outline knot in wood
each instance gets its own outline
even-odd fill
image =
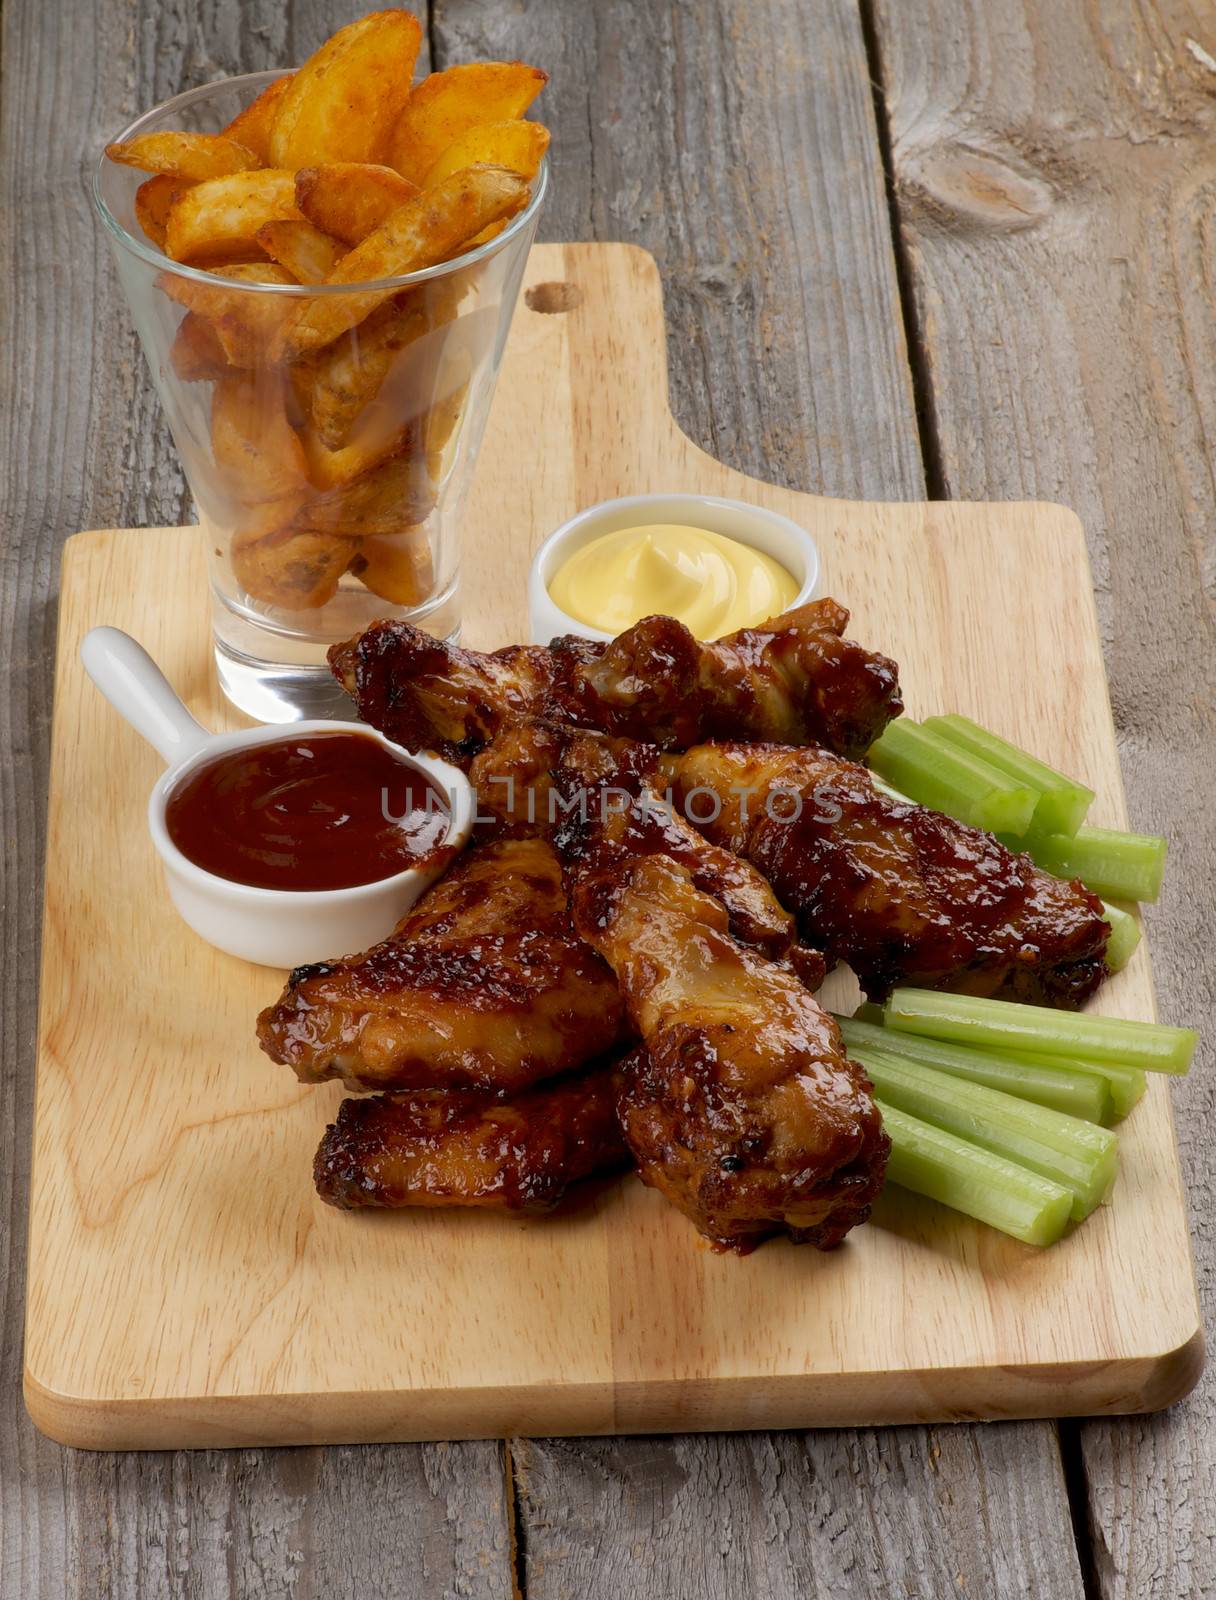
[[[960,219],[982,228],[1005,231],[1032,227],[1050,212],[1056,197],[1053,187],[1042,175],[1017,169],[1005,160],[960,144],[935,150],[919,157],[900,180],[900,192],[947,225],[957,226]]]

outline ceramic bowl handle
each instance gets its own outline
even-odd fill
[[[87,673],[103,694],[140,735],[156,748],[168,765],[177,765],[199,751],[212,736],[192,716],[151,657],[135,639],[119,629],[105,626],[92,629],[81,642],[80,654]]]

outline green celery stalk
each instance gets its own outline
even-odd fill
[[[1155,901],[1160,893],[1168,842],[1162,837],[1081,826],[1074,836],[1032,833],[1024,839],[1015,828],[994,830],[1007,849],[1027,852],[1042,869],[1067,879],[1078,878],[1093,892],[1107,898]],[[963,821],[970,820],[950,805],[915,800],[888,781],[877,762],[873,762],[872,780],[876,789],[895,802],[929,805]],[[1110,945],[1116,955],[1125,950],[1127,959],[1140,941],[1138,928],[1133,938],[1129,927],[1120,928],[1117,919],[1129,914],[1107,905],[1105,910],[1115,932]],[[890,726],[871,751],[871,757],[894,728],[909,724],[906,718]],[[926,719],[925,727],[940,719]],[[1122,969],[1112,964],[1111,971]]]
[[[882,1004],[866,1000],[861,1002],[857,1007],[852,1017],[844,1020],[864,1022],[878,1028],[884,1027],[884,1013]]]
[[[926,718],[923,727],[983,760],[1016,781],[1037,792],[1038,798],[1030,825],[1036,832],[1073,836],[1081,824],[1095,796],[1091,789],[1069,778],[968,718],[957,713]]]
[[[1113,973],[1121,971],[1127,966],[1141,939],[1141,930],[1139,922],[1134,916],[1118,907],[1103,901],[1103,913],[1111,928],[1111,935],[1107,945],[1106,962],[1109,970]]]
[[[1177,1074],[1188,1071],[1199,1036],[1195,1030],[1137,1021],[1067,1012],[1017,1003],[911,988],[896,988],[885,1005],[886,1025],[901,1031],[945,1039],[958,1043],[1010,1049],[1037,1056],[1065,1057],[1084,1066],[1095,1061]]]
[[[1058,1241],[1069,1223],[1073,1197],[1068,1189],[902,1111],[880,1099],[876,1102],[893,1145],[887,1169],[887,1180],[953,1208],[1029,1244],[1044,1246]]]
[[[1054,1063],[1047,1065],[1030,1058],[977,1050],[895,1031],[860,1019],[837,1017],[848,1052],[874,1048],[909,1062],[918,1062],[936,1070],[1096,1124],[1106,1123],[1112,1112],[1111,1093],[1105,1078],[1094,1070],[1080,1070]]]
[[[1110,1100],[1110,1112],[1102,1120],[1118,1121],[1127,1116],[1143,1096],[1146,1089],[1146,1075],[1142,1069],[1117,1064],[1042,1055],[1033,1056],[1014,1051],[1005,1051],[1008,1060],[1094,1075],[1105,1080]]]
[[[959,749],[905,716],[891,723],[870,749],[867,759],[874,771],[916,803],[937,809],[977,828],[1019,836],[1027,830],[1036,805],[1036,792],[966,751]]]
[[[865,1069],[883,1101],[1067,1188],[1072,1195],[1072,1219],[1079,1221],[1088,1216],[1109,1192],[1116,1172],[1117,1135],[1091,1123],[1018,1098],[867,1046],[850,1052]]]
[[[1080,879],[1092,892],[1107,899],[1155,902],[1161,891],[1168,845],[1164,837],[1085,826],[1070,838],[1057,833],[1017,841],[1013,847],[1028,850],[1037,865],[1056,876],[1067,879]]]
[[[902,804],[916,804],[911,798],[894,787],[883,778],[876,770],[872,770],[870,775],[874,788],[889,799]]]

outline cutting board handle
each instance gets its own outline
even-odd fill
[[[81,642],[80,653],[85,670],[103,694],[141,736],[156,748],[168,765],[178,765],[201,749],[212,737],[190,713],[146,650],[132,636],[114,627],[102,626],[90,630]]]

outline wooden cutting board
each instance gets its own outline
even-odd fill
[[[49,825],[25,1374],[28,1407],[42,1431],[80,1447],[139,1448],[857,1424],[1151,1410],[1179,1398],[1197,1379],[1204,1350],[1167,1088],[1159,1079],[1121,1131],[1121,1173],[1113,1200],[1061,1245],[1042,1253],[893,1190],[840,1250],[826,1256],[775,1241],[745,1260],[713,1254],[674,1210],[632,1178],[591,1190],[563,1217],[521,1220],[465,1212],[343,1215],[319,1203],[309,1182],[312,1151],[342,1097],[339,1087],[304,1088],[257,1050],[253,1018],[279,992],[280,976],[216,953],[179,923],[162,886],[143,817],[158,761],[83,678],[77,645],[92,624],[115,623],[143,641],[205,724],[234,725],[213,683],[202,553],[196,530],[86,532],[68,541],[63,567]],[[691,489],[751,498],[803,522],[820,540],[827,591],[852,607],[854,636],[898,658],[911,714],[963,710],[1084,779],[1098,791],[1094,821],[1126,822],[1082,527],[1071,512],[1048,504],[864,505],[813,498],[744,479],[693,447],[668,415],[660,283],[653,260],[628,246],[549,246],[535,249],[508,348],[468,520],[465,641],[486,647],[525,637],[523,580],[531,549],[574,509],[619,493]],[[1096,1008],[1111,1015],[1154,1016],[1150,965],[1146,949],[1100,994]]]

